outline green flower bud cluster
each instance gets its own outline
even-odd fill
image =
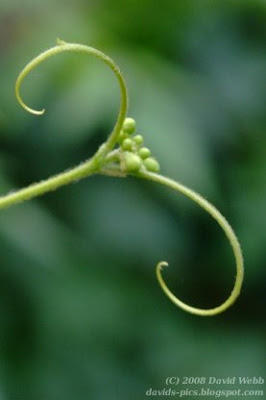
[[[126,118],[124,121],[123,126],[118,139],[120,147],[122,151],[121,156],[121,169],[126,172],[130,172],[134,173],[144,169],[150,172],[159,172],[160,168],[159,164],[155,158],[153,157],[149,148],[143,146],[144,141],[143,136],[139,134],[135,134],[136,128],[136,123],[134,119],[130,118]]]

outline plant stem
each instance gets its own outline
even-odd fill
[[[28,200],[41,195],[45,193],[56,189],[62,186],[78,180],[98,172],[99,170],[98,164],[94,157],[72,169],[56,175],[38,183],[34,184],[22,189],[6,195],[0,198],[0,210],[23,201]]]
[[[24,201],[43,194],[49,191],[54,190],[61,186],[65,185],[100,171],[107,163],[112,161],[116,157],[115,152],[110,152],[116,144],[126,116],[128,102],[127,95],[127,90],[125,81],[118,67],[112,59],[100,51],[91,47],[84,45],[68,43],[58,39],[57,45],[42,53],[27,64],[18,76],[15,87],[15,92],[17,99],[23,108],[29,112],[36,115],[42,115],[46,110],[37,111],[27,106],[22,99],[20,95],[20,86],[25,77],[36,67],[41,63],[50,57],[59,53],[71,51],[82,53],[86,53],[99,59],[109,66],[116,76],[120,87],[121,99],[120,107],[116,123],[106,142],[101,145],[93,157],[80,165],[72,169],[54,176],[38,183],[33,184],[28,187],[0,197],[0,209],[6,208],[17,203]],[[117,174],[117,170],[112,172]]]
[[[45,51],[28,63],[18,76],[15,87],[15,91],[16,97],[22,107],[29,112],[36,115],[42,115],[45,111],[45,109],[37,111],[27,106],[22,99],[20,95],[20,86],[25,77],[36,67],[41,63],[51,57],[59,53],[71,51],[71,52],[86,53],[95,57],[107,64],[116,76],[120,87],[121,98],[120,107],[116,123],[111,133],[103,146],[101,146],[97,153],[96,157],[100,160],[104,158],[115,145],[118,139],[119,134],[126,116],[128,104],[127,90],[125,81],[117,65],[112,59],[102,52],[90,46],[72,43],[67,43],[59,39],[57,41],[57,45]]]
[[[202,316],[209,316],[219,314],[229,307],[234,303],[240,292],[244,276],[243,259],[241,248],[238,240],[233,230],[228,222],[218,209],[196,192],[188,188],[180,183],[168,178],[155,173],[145,171],[141,171],[134,175],[142,178],[150,180],[171,188],[181,193],[189,198],[196,203],[214,218],[223,230],[229,241],[234,254],[236,265],[236,277],[234,286],[232,292],[225,302],[223,302],[220,306],[210,309],[202,309],[190,306],[178,299],[167,287],[162,277],[161,272],[162,267],[167,266],[166,262],[159,262],[156,269],[156,274],[161,287],[167,296],[178,306],[188,312]]]

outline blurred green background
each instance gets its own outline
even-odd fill
[[[26,63],[42,51],[54,45],[57,37],[70,42],[79,42],[99,48],[116,60],[127,80],[130,98],[129,116],[136,118],[139,133],[144,133],[146,143],[160,162],[162,173],[182,182],[203,194],[221,210],[235,229],[243,248],[246,270],[243,292],[234,307],[217,317],[203,318],[187,314],[175,307],[163,294],[156,280],[154,267],[159,260],[169,260],[170,267],[164,274],[170,288],[185,301],[199,307],[214,307],[230,294],[235,274],[233,256],[223,234],[209,216],[188,200],[155,184],[136,180],[95,176],[31,201],[0,212],[0,400],[57,400],[146,399],[146,390],[166,388],[165,379],[169,376],[216,377],[265,376],[265,330],[266,150],[266,50],[266,1],[183,1],[39,0],[0,0],[0,187],[3,194],[47,177],[77,164],[91,155],[112,129],[119,104],[119,91],[112,73],[97,60],[82,55],[66,54],[51,59],[34,71],[22,86],[24,100],[34,108],[47,108],[43,118],[27,114],[15,101],[14,86],[17,75]]]

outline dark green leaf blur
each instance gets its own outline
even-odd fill
[[[231,390],[230,399],[239,399],[238,390],[266,390],[263,384],[239,384],[238,377],[265,377],[266,221],[266,4],[264,0],[221,1],[193,0],[136,1],[108,0],[0,0],[0,190],[2,195],[74,166],[91,156],[112,130],[119,106],[119,89],[112,73],[98,61],[85,55],[65,54],[49,60],[35,70],[22,84],[22,96],[30,107],[47,110],[43,117],[27,114],[17,103],[14,94],[14,86],[17,75],[27,62],[56,43],[56,38],[90,45],[104,51],[118,63],[127,81],[130,100],[129,115],[137,120],[137,131],[145,136],[145,143],[160,162],[162,173],[195,189],[216,205],[233,226],[242,245],[245,262],[245,280],[241,296],[232,308],[219,316],[207,318],[193,316],[178,309],[162,292],[155,277],[155,265],[165,259],[170,266],[163,274],[171,290],[184,301],[197,307],[210,308],[222,303],[232,290],[235,273],[233,255],[223,233],[210,217],[187,199],[158,185],[139,180],[94,176],[35,199],[0,212],[0,400],[138,400],[168,398],[167,389],[187,391],[181,398],[216,398],[218,391],[206,397],[188,392],[198,390]],[[237,378],[234,384],[207,384],[209,378]],[[189,384],[182,382],[183,377],[204,377],[207,383],[202,385],[196,380]],[[166,377],[180,377],[180,384],[167,386]],[[265,398],[250,392],[244,399]]]

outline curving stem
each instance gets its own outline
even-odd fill
[[[118,81],[120,87],[121,97],[120,109],[118,115],[114,128],[104,144],[98,150],[93,157],[72,169],[54,176],[45,180],[4,196],[0,197],[0,209],[8,207],[17,203],[43,194],[49,191],[57,189],[59,187],[88,176],[94,173],[99,172],[104,165],[106,156],[110,153],[116,143],[124,121],[126,116],[128,103],[126,85],[123,77],[118,67],[112,59],[100,51],[88,46],[79,44],[67,43],[58,39],[57,45],[42,53],[26,65],[19,75],[16,82],[15,89],[16,98],[22,107],[29,112],[36,115],[42,115],[45,111],[44,109],[39,111],[33,109],[27,106],[20,96],[20,86],[25,77],[36,67],[41,63],[50,57],[58,54],[62,52],[66,52],[70,51],[74,52],[85,53],[94,56],[107,64],[114,73]]]
[[[47,59],[62,52],[69,52],[67,51],[75,52],[86,53],[99,59],[108,65],[117,77],[120,88],[121,96],[121,101],[120,108],[116,123],[112,132],[105,143],[105,149],[104,156],[115,146],[127,112],[128,102],[127,90],[125,81],[121,73],[119,68],[111,58],[102,52],[90,46],[73,43],[68,43],[57,38],[57,45],[47,50],[39,55],[26,65],[19,75],[15,85],[15,92],[17,100],[24,109],[33,114],[38,115],[44,114],[45,108],[39,111],[31,108],[25,104],[20,95],[20,87],[23,80],[34,68]]]
[[[230,295],[222,304],[214,308],[208,309],[202,309],[191,306],[183,302],[172,293],[167,286],[162,276],[161,272],[162,268],[168,266],[168,263],[164,261],[158,263],[156,269],[157,278],[162,289],[172,302],[184,310],[190,313],[202,316],[212,316],[220,313],[224,311],[234,303],[240,292],[242,286],[244,274],[243,259],[241,248],[238,240],[232,228],[228,222],[218,209],[196,192],[188,188],[180,183],[156,173],[145,171],[141,171],[136,174],[139,177],[144,178],[159,183],[179,192],[186,196],[195,202],[215,219],[224,232],[230,243],[234,254],[236,265],[236,276],[234,286]]]

